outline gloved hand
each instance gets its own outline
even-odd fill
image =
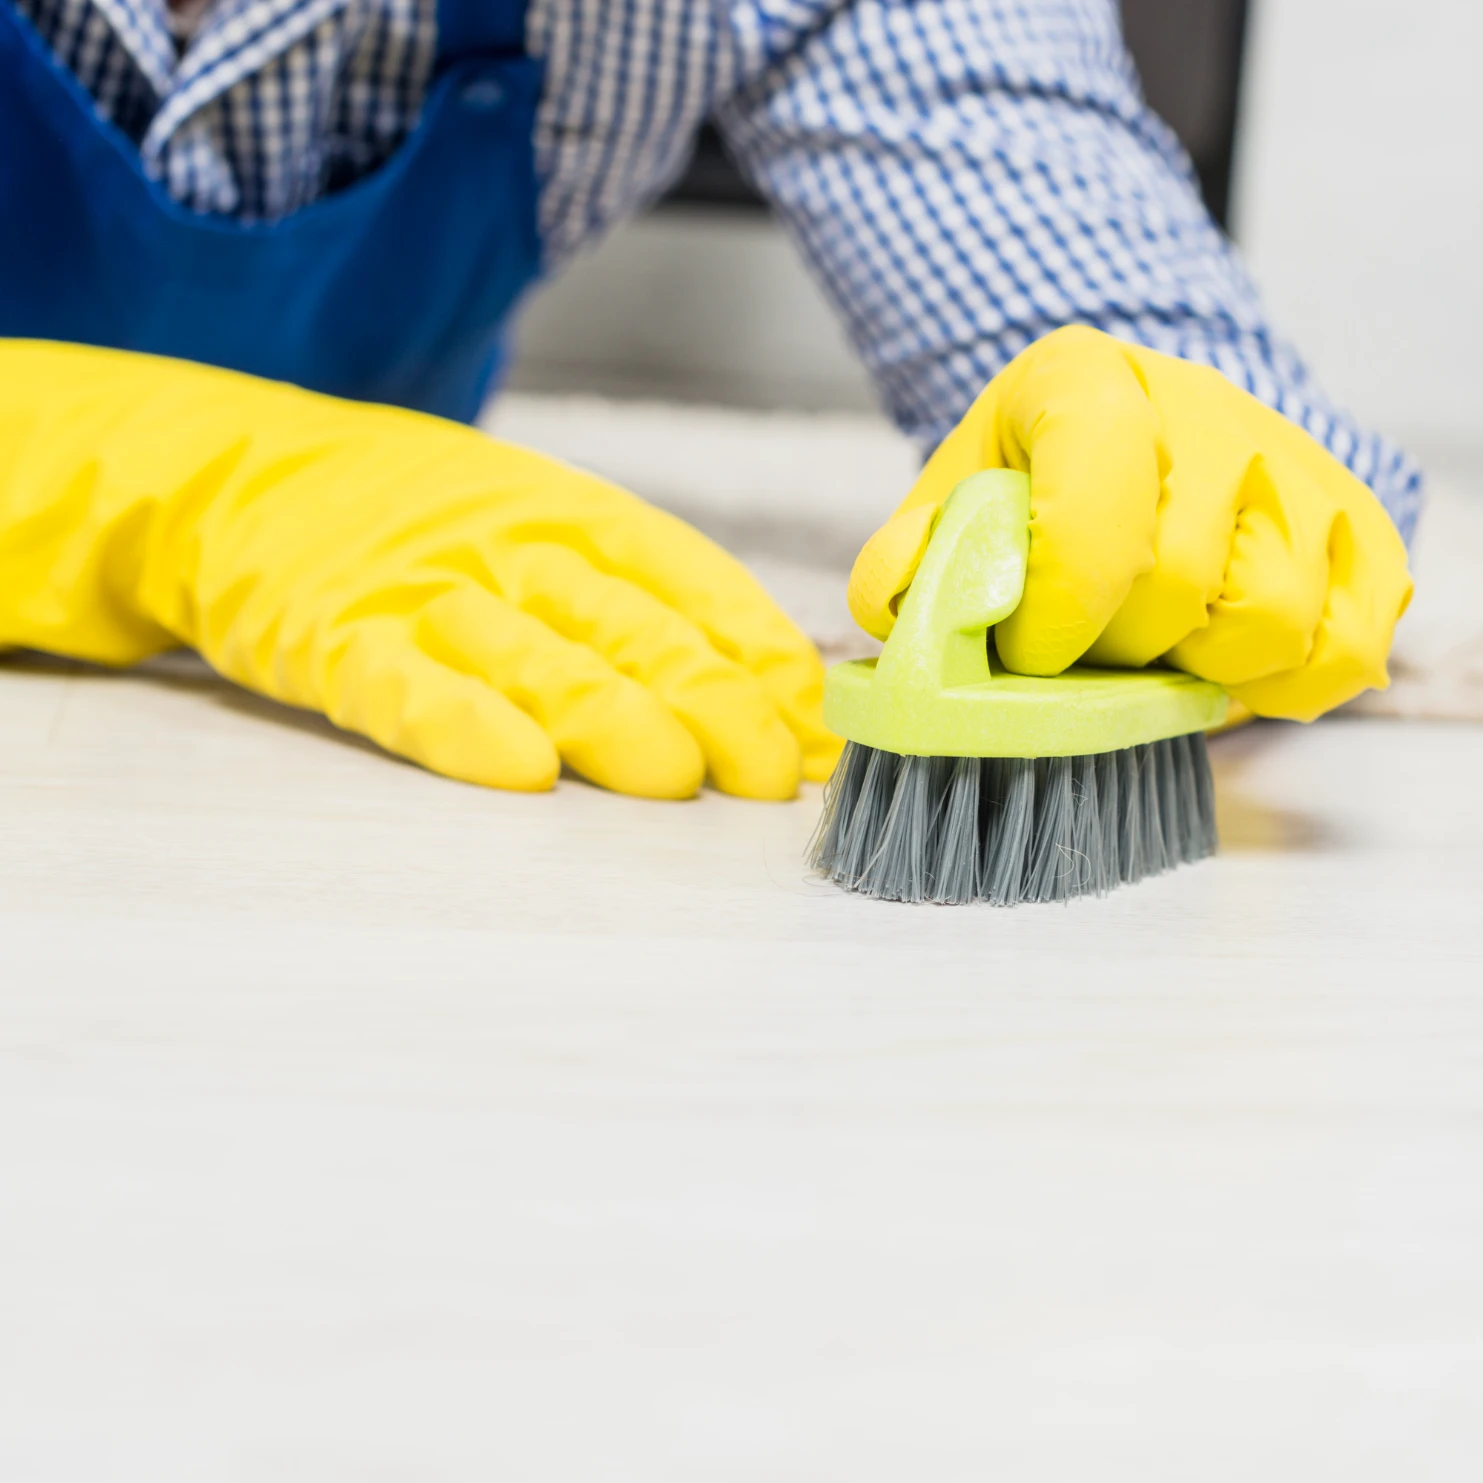
[[[564,762],[602,786],[655,798],[693,795],[708,772],[719,789],[754,798],[791,798],[801,777],[827,777],[839,748],[820,720],[822,666],[814,649],[739,564],[688,526],[600,479],[466,428],[400,410],[353,404],[230,373],[149,357],[41,342],[0,342],[0,646],[23,646],[118,666],[182,644],[196,647],[221,674],[273,698],[312,710],[438,772],[491,787],[549,789]]]
[[[998,654],[1010,671],[1052,676],[1073,663],[1139,667],[1157,659],[1221,685],[1256,714],[1309,720],[1372,686],[1383,689],[1393,629],[1412,592],[1403,542],[1375,495],[1304,432],[1211,369],[1124,344],[1088,327],[1056,330],[1024,351],[987,388],[935,453],[904,503],[859,553],[849,588],[852,612],[867,632],[885,638],[925,546],[935,511],[960,480],[984,468],[1010,467],[1030,475],[1032,520],[1026,584],[1018,609],[994,630]]]

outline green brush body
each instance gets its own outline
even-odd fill
[[[887,899],[1017,903],[1095,894],[1214,852],[1214,799],[1203,732],[1225,720],[1227,698],[1219,686],[1170,670],[1115,671],[1074,668],[1050,679],[1007,674],[995,664],[990,633],[1021,601],[1029,546],[1029,483],[1022,473],[990,470],[963,481],[946,501],[880,658],[835,666],[826,680],[825,721],[849,743],[826,791],[824,813],[810,849],[813,866],[844,887]]]

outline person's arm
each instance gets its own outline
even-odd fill
[[[729,7],[732,87],[718,114],[729,144],[776,208],[840,311],[896,422],[930,450],[952,430],[988,382],[1025,348],[1062,325],[1088,324],[1120,339],[1212,367],[1303,428],[1376,493],[1408,539],[1421,501],[1421,473],[1404,454],[1333,407],[1295,352],[1274,333],[1234,251],[1209,218],[1178,142],[1143,103],[1111,0],[798,0],[784,8],[743,0]]]
[[[1404,546],[1421,504],[1420,471],[1400,452],[1333,409],[1296,355],[1273,334],[1234,252],[1209,219],[1177,143],[1142,103],[1111,0],[799,0],[780,12],[749,0],[731,6],[735,83],[719,114],[731,144],[792,229],[837,305],[898,422],[934,453],[897,513],[862,550],[850,582],[850,606],[865,629],[888,634],[942,503],[958,481],[982,468],[1015,467],[1031,476],[1030,544],[1024,596],[994,635],[999,658],[1013,671],[1052,676],[1076,662],[1130,667],[1160,661],[1219,682],[1255,713],[1309,720],[1370,686],[1384,686],[1393,628],[1412,591]]]

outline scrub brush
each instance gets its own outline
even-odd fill
[[[1228,698],[1218,685],[1167,669],[1116,671],[1075,667],[1051,678],[1012,675],[999,668],[990,631],[1021,601],[1029,544],[1029,480],[1021,473],[999,470],[977,474],[959,484],[942,507],[925,553],[880,658],[836,665],[827,676],[825,722],[848,743],[826,790],[822,816],[810,847],[811,864],[833,882],[872,897],[915,902],[1018,904],[1096,895],[1210,854],[1217,848],[1213,790],[1204,732],[1224,720]]]

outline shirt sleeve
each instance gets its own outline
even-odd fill
[[[732,82],[732,51],[724,15],[705,0],[530,0],[526,24],[527,50],[543,62],[545,77],[535,122],[534,150],[539,189],[538,212],[545,270],[550,273],[611,226],[662,193],[684,169],[701,126]]]
[[[1421,472],[1403,452],[1334,408],[1294,350],[1274,334],[1238,255],[1210,219],[1178,141],[1145,104],[1110,0],[724,0],[723,71],[716,112],[731,149],[778,210],[837,308],[898,425],[929,448],[950,430],[988,380],[1025,346],[1058,326],[1077,322],[1217,369],[1299,424],[1374,489],[1408,540],[1421,503]]]

